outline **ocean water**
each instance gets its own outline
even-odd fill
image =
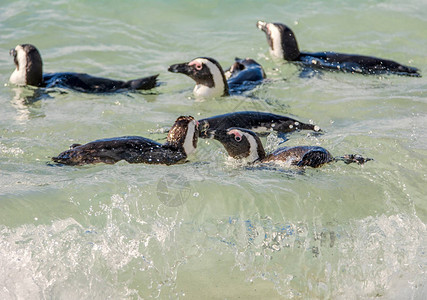
[[[40,1],[17,0],[0,2],[0,211],[0,299],[407,299],[427,299],[427,178],[426,171],[427,157],[427,2],[422,0],[347,1]],[[288,135],[287,145],[317,145],[325,147],[335,156],[356,153],[375,159],[362,166],[337,163],[306,171],[242,167],[230,164],[222,147],[215,141],[199,141],[198,150],[186,164],[171,166],[117,164],[74,167],[50,165],[50,159],[74,143],[84,143],[101,138],[137,134],[163,142],[166,131],[180,114],[202,118],[238,110],[257,110],[282,114],[319,125],[325,132],[322,136],[301,132]],[[256,20],[282,22],[292,27],[302,50],[311,51],[329,50],[378,56],[420,68],[423,77],[375,76],[328,73],[312,78],[300,78],[296,66],[270,57],[264,34],[255,27]],[[72,71],[120,79],[130,79],[159,73],[162,84],[153,91],[96,95],[63,90],[46,91],[8,85],[8,79],[15,66],[7,51],[20,43],[33,43],[41,51],[45,72]],[[198,56],[214,56],[226,69],[236,57],[252,57],[264,66],[269,81],[248,94],[197,102],[192,96],[193,81],[183,75],[166,72],[168,65],[189,60]],[[269,151],[277,148],[281,140],[274,134],[261,138]]]

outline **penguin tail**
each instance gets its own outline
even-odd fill
[[[137,90],[148,90],[154,88],[157,84],[157,78],[160,74],[157,74],[152,76],[131,80],[126,82],[124,85],[130,89]]]
[[[367,162],[367,161],[371,161],[374,159],[370,158],[365,158],[357,154],[350,154],[334,158],[335,161],[342,161],[347,164],[354,163],[361,165]]]
[[[398,69],[397,73],[401,75],[404,75],[414,77],[422,77],[420,73],[419,74],[419,69],[418,69],[414,67],[404,66],[402,65],[398,67]]]
[[[317,132],[323,132],[321,128],[320,130],[320,127],[316,125],[303,123],[300,122],[298,126],[298,129],[303,130],[311,130]]]

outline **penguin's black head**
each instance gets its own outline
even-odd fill
[[[193,91],[196,97],[200,97],[204,98],[222,96],[228,95],[228,85],[224,75],[224,71],[218,62],[212,58],[204,57],[200,57],[188,62],[176,64],[169,66],[168,71],[175,73],[181,73],[186,75],[193,79],[196,83],[196,85]]]
[[[41,86],[43,81],[42,60],[41,56],[39,52],[36,47],[30,44],[21,44],[10,50],[9,54],[13,57],[16,68],[12,74],[10,78],[10,82],[17,85],[26,85]]]
[[[254,60],[250,58],[242,59],[236,57],[233,65],[229,69],[225,71],[225,75],[227,80],[234,79],[234,81],[242,82],[247,81],[258,81],[266,78],[266,75],[261,65]],[[230,81],[229,84],[230,86]]]
[[[175,122],[168,134],[166,144],[177,149],[183,150],[187,155],[192,153],[196,150],[199,133],[198,125],[198,121],[191,116],[180,116]]]
[[[241,128],[237,128],[233,127],[226,130],[216,130],[215,132],[214,139],[218,140],[223,145],[227,152],[229,156],[235,159],[243,159],[250,163],[263,159],[265,156],[265,152],[263,148],[262,144],[258,136],[253,132],[249,130]]]
[[[267,23],[263,21],[257,21],[257,27],[263,31],[266,35],[268,43],[270,47],[270,52],[275,56],[289,61],[293,61],[297,59],[300,55],[300,53],[296,38],[293,32],[290,28],[283,24],[279,23]]]

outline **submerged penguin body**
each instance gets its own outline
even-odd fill
[[[335,158],[325,148],[317,146],[302,146],[286,147],[280,148],[267,155],[261,141],[255,133],[249,130],[241,128],[230,128],[226,130],[219,130],[215,132],[214,139],[218,140],[224,147],[231,158],[250,164],[270,164],[272,163],[282,165],[303,167],[307,166],[316,168],[333,161],[341,160],[347,163],[355,163],[362,164],[372,159],[368,158],[364,158],[358,155],[347,155]]]
[[[101,163],[112,164],[122,160],[132,163],[161,164],[169,165],[184,162],[188,155],[192,154],[195,150],[197,146],[198,134],[198,122],[192,117],[181,116],[176,121],[169,132],[166,143],[162,144],[146,138],[137,136],[129,136],[110,138],[97,140],[83,145],[77,144],[72,145],[69,149],[52,158],[54,162],[67,165],[80,165]]]
[[[289,27],[280,23],[269,23],[262,21],[257,21],[257,27],[265,33],[271,54],[276,57],[284,59],[291,62],[300,63],[311,68],[362,74],[394,74],[398,75],[420,77],[419,71],[417,68],[406,66],[391,60],[368,56],[353,54],[338,53],[329,51],[319,52],[300,52],[295,35]]]
[[[151,76],[127,81],[123,81],[93,76],[83,73],[64,72],[58,73],[49,73],[43,74],[43,64],[41,56],[36,47],[30,44],[17,45],[17,46],[9,52],[13,56],[16,67],[9,80],[11,84],[20,85],[28,85],[32,86],[52,88],[56,87],[72,89],[77,91],[91,93],[108,93],[126,90],[146,90],[154,88],[156,85],[158,75]]]

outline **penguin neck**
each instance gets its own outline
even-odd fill
[[[13,84],[20,85],[43,86],[43,79],[42,62],[34,62],[29,59],[24,53],[19,53],[17,58],[18,64],[14,71],[11,75],[9,81]]]
[[[42,65],[40,64],[38,65],[31,62],[28,64],[27,65],[27,75],[26,80],[28,85],[37,86],[42,86],[43,84],[43,78]]]
[[[299,50],[298,44],[295,37],[294,33],[288,28],[283,31],[282,34],[280,41],[281,39],[281,47],[284,59],[290,61],[294,61],[298,60],[301,54]]]
[[[251,152],[248,158],[252,163],[256,162],[257,161],[262,161],[266,156],[266,154],[264,148],[262,144],[259,140],[253,142],[255,143],[253,145],[251,140],[250,142],[251,146]],[[253,148],[254,146],[254,150],[252,150]]]
[[[196,132],[196,128],[194,124],[190,122],[185,130],[184,135],[179,132],[183,129],[173,126],[168,135],[167,140],[163,147],[170,148],[182,152],[187,156],[195,152],[197,144],[197,138],[199,133]]]
[[[262,161],[266,156],[264,148],[261,141],[258,136],[253,136],[247,133],[242,134],[246,136],[249,142],[250,147],[249,148],[249,155],[242,159],[246,162],[250,163],[254,163],[258,161]]]
[[[196,98],[211,98],[224,96],[228,96],[229,94],[229,88],[227,82],[220,81],[219,84],[215,84],[215,85],[211,87],[207,85],[199,83],[200,84],[196,84],[193,90],[193,94],[194,94]]]

